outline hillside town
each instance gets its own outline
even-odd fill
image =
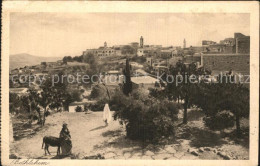
[[[227,37],[220,41],[201,40],[201,46],[189,45],[189,40],[183,39],[183,46],[173,46],[152,45],[146,42],[145,36],[140,36],[139,40],[133,41],[126,45],[111,45],[105,41],[99,48],[85,48],[80,56],[67,56],[55,62],[42,62],[36,65],[20,67],[10,70],[9,76],[10,114],[11,118],[10,139],[12,147],[10,153],[10,158],[22,158],[26,157],[37,158],[47,158],[39,148],[42,142],[42,137],[47,134],[56,135],[52,132],[58,133],[62,123],[67,123],[72,135],[72,158],[89,159],[230,159],[249,159],[248,140],[248,113],[238,115],[232,108],[237,108],[231,99],[223,102],[221,106],[212,104],[216,99],[214,94],[220,93],[221,87],[232,86],[233,90],[238,88],[241,93],[249,90],[250,60],[250,37],[236,31],[233,37]],[[202,79],[212,83],[225,76],[239,77],[233,85],[224,85],[213,87],[203,84],[201,88],[209,91],[196,90],[200,88],[192,88],[191,84],[178,86],[168,81],[168,74],[185,75],[198,75],[198,81]],[[113,122],[108,125],[109,130],[102,126],[102,120],[95,125],[96,117],[100,117],[106,104],[108,104],[113,115]],[[216,125],[220,128],[212,127],[213,118],[218,116],[208,110],[217,110],[219,114],[231,119],[236,118],[227,122],[226,126]],[[82,137],[73,135],[76,129],[87,132],[81,135],[85,135],[90,143],[99,144],[90,148]],[[152,133],[148,127],[150,123],[154,124],[158,133]],[[169,134],[172,126],[169,121],[174,121],[175,136]],[[156,112],[151,122],[146,113],[150,111]],[[37,148],[23,147],[30,142],[37,144]],[[225,89],[218,97],[222,98],[230,92]],[[144,133],[143,136],[132,130],[142,126],[139,132]],[[132,124],[131,117],[136,117],[138,124]],[[241,137],[237,138],[233,131],[237,131]],[[180,127],[177,123],[182,122],[187,125]],[[166,129],[156,124],[165,124]],[[102,140],[93,140],[101,135]],[[128,115],[128,109],[132,111],[133,115]],[[246,101],[242,94],[241,101]],[[87,134],[93,131],[93,136]],[[144,121],[145,128],[140,121]],[[52,154],[57,153],[53,149]],[[83,123],[89,121],[88,125]],[[232,103],[231,108],[228,103]]]
[[[183,41],[183,46],[174,46],[164,47],[160,45],[144,45],[144,38],[140,36],[140,44],[137,42],[133,42],[128,45],[116,45],[109,47],[106,42],[98,48],[94,49],[86,49],[81,56],[73,58],[71,57],[64,57],[64,59],[56,62],[43,62],[40,64],[32,66],[26,66],[14,69],[10,71],[10,78],[18,79],[20,75],[34,75],[35,77],[39,77],[50,74],[58,74],[60,71],[71,74],[76,73],[80,73],[84,74],[88,67],[86,60],[88,58],[88,54],[93,54],[102,63],[107,67],[102,72],[108,74],[114,74],[118,75],[122,74],[124,64],[126,58],[132,58],[131,65],[134,74],[136,72],[142,74],[147,73],[152,74],[164,72],[169,69],[170,66],[174,66],[178,61],[182,61],[186,65],[193,63],[195,63],[198,68],[203,67],[212,72],[212,75],[222,72],[227,72],[231,70],[236,74],[240,74],[249,75],[249,68],[250,36],[246,36],[240,33],[234,33],[234,38],[226,38],[218,42],[202,40],[202,46],[191,46],[187,47],[186,40]],[[15,84],[10,84],[11,88],[29,88],[19,83]],[[20,91],[15,89],[13,90],[18,92]]]

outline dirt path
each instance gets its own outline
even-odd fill
[[[103,142],[108,141],[109,137],[103,137],[102,133],[109,130],[117,130],[122,128],[117,121],[112,121],[106,128],[102,118],[102,112],[93,112],[89,114],[81,113],[75,113],[64,112],[60,113],[57,113],[51,116],[46,118],[46,124],[43,129],[33,136],[28,138],[28,137],[14,142],[11,147],[11,151],[18,155],[19,157],[26,158],[36,158],[44,156],[44,151],[45,150],[41,149],[42,143],[42,137],[49,135],[58,137],[60,131],[62,127],[63,122],[66,122],[71,133],[73,147],[72,152],[75,154],[93,155],[89,152],[93,151],[93,147],[103,143]],[[51,154],[55,155],[57,148],[53,147],[49,147]]]
[[[229,159],[248,159],[249,154],[248,147],[241,143],[242,141],[236,143],[229,139],[220,137],[219,134],[206,130],[203,126],[202,117],[201,113],[192,111],[189,114],[190,119],[188,124],[177,128],[177,135],[175,135],[176,140],[168,143],[168,145],[161,144],[156,145],[148,144],[144,145],[143,143],[137,141],[133,141],[125,137],[126,134],[124,128],[120,125],[118,121],[113,121],[106,127],[102,119],[102,112],[91,112],[90,114],[80,113],[71,113],[67,112],[57,113],[47,117],[46,124],[36,135],[26,137],[12,143],[10,153],[22,158],[52,158],[56,156],[57,147],[50,147],[51,156],[45,156],[43,148],[41,150],[43,136],[54,136],[58,137],[63,123],[66,122],[71,133],[73,146],[72,151],[75,159],[84,159],[85,156],[91,156],[99,154],[103,155],[107,159],[146,159],[150,160],[155,159],[183,160],[188,159]]]

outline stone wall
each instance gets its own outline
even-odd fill
[[[242,54],[246,53],[250,53],[250,37],[244,37],[242,38],[237,38],[236,41],[236,53],[242,53]]]
[[[243,74],[249,74],[250,64],[249,59],[250,61],[250,55],[248,54],[203,54],[202,57],[202,65],[207,69],[211,70],[213,74],[214,73],[228,71],[232,69],[235,72]]]
[[[183,60],[185,64],[186,63],[191,63],[195,62],[195,63],[199,62],[200,64],[201,60],[201,56],[200,56],[189,55],[185,56]]]

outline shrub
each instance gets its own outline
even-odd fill
[[[75,108],[76,113],[77,112],[82,112],[82,107],[78,106]]]
[[[98,102],[92,103],[90,104],[89,107],[91,111],[103,111],[105,104],[109,101],[105,99],[101,99],[101,100],[96,101]]]
[[[90,99],[99,100],[108,99],[108,96],[106,87],[102,84],[98,84],[94,86],[93,87],[91,93],[89,97]]]
[[[235,120],[234,116],[231,112],[227,111],[222,111],[217,113],[213,116],[208,116],[203,118],[203,120],[206,126],[208,127],[212,130],[224,130],[226,128],[233,127],[234,125],[234,120]]]
[[[213,129],[218,130],[225,127],[230,127],[236,123],[236,128],[237,136],[240,137],[241,135],[240,119],[244,117],[244,118],[248,118],[249,114],[249,95],[250,97],[249,89],[242,84],[231,83],[223,81],[217,84],[213,83],[209,84],[205,83],[201,83],[198,87],[199,87],[193,98],[193,103],[199,107],[204,111],[207,116],[204,121],[206,125]],[[225,112],[224,114],[222,110],[228,110],[230,113]],[[227,75],[222,79],[226,79]],[[218,125],[215,128],[214,125]]]
[[[146,141],[146,140],[154,142],[159,142],[160,138],[169,136],[174,135],[174,123],[177,119],[177,115],[178,111],[177,104],[174,103],[167,100],[158,100],[154,98],[150,97],[146,98],[146,100],[140,100],[131,96],[127,97],[120,92],[115,94],[111,102],[111,108],[116,111],[114,115],[114,119],[119,119],[121,124],[126,124],[126,129],[127,135],[130,139]]]
[[[136,88],[138,89],[134,89],[131,94],[132,95],[134,99],[138,100],[147,101],[148,100],[150,96],[149,95],[149,90],[147,90],[143,88]]]
[[[152,88],[148,89],[150,90],[149,93],[149,95],[155,98],[160,99],[164,99],[166,95],[165,96],[165,91],[160,89]]]
[[[81,93],[77,90],[73,90],[70,95],[71,95],[71,98],[72,102],[77,101],[78,101],[78,102],[82,100],[81,97]]]

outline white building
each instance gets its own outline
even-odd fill
[[[150,76],[142,76],[138,77],[131,77],[131,80],[133,84],[134,89],[135,88],[146,88],[144,89],[154,88],[156,87],[156,83],[159,83],[159,80]]]

